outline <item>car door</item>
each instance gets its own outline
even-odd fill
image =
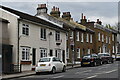
[[[62,71],[63,65],[62,60],[61,62],[59,58],[56,58],[58,67],[59,72],[61,69]]]
[[[53,63],[55,66],[57,71],[60,71],[61,69],[61,63],[59,59],[59,58],[54,57],[53,59]]]

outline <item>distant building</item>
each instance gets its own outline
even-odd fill
[[[88,21],[87,23],[87,19],[82,18],[81,21],[81,23],[79,23],[91,29],[95,32],[94,37],[94,49],[95,51],[93,52],[97,53],[101,53],[106,52],[111,53],[111,55],[116,53],[117,51],[117,47],[116,49],[117,45],[116,46],[117,42],[117,31],[106,28],[103,26],[101,20],[100,22],[98,18],[97,21],[98,22],[95,22],[91,21],[93,22]]]

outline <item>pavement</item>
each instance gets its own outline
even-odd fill
[[[36,73],[35,71],[22,71],[21,73],[9,74],[4,74],[0,75],[0,78],[1,80],[10,79],[22,77],[28,76],[32,75]],[[72,66],[67,66],[66,69],[69,70],[67,69],[79,68],[81,66],[79,65],[76,65]]]

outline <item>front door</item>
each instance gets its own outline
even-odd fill
[[[65,50],[63,50],[62,53],[62,60],[65,64]]]
[[[50,52],[50,56],[53,56],[53,50],[51,48]]]
[[[34,48],[33,47],[32,54],[33,52],[32,57],[32,65],[36,65],[36,49]]]

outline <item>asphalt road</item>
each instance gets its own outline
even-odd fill
[[[24,77],[12,79],[10,80],[120,80],[120,76],[119,78],[120,72],[119,74],[120,70],[120,61],[115,61],[114,63],[110,64],[104,64],[100,66],[92,67],[82,67],[78,68],[70,69],[65,72],[60,72],[55,74],[43,73],[42,73],[39,75],[34,74],[34,75]]]

